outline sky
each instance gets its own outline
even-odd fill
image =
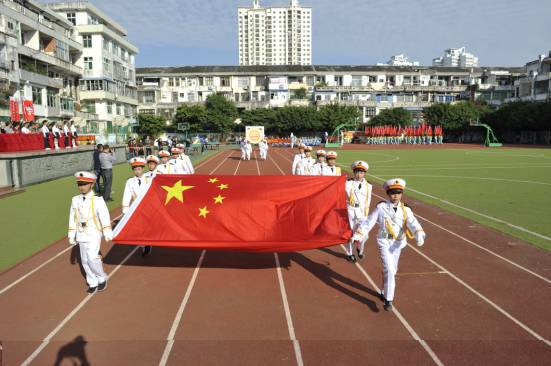
[[[312,36],[313,64],[358,65],[369,65],[388,61],[391,55],[404,53],[413,61],[418,61],[423,65],[430,65],[433,58],[442,56],[444,49],[464,46],[479,59],[480,66],[520,66],[551,50],[551,0],[300,0],[301,5],[312,7]],[[92,0],[91,2],[127,29],[129,40],[141,50],[135,59],[138,66],[238,65],[237,10],[238,6],[250,6],[251,0]],[[260,0],[261,6],[287,6],[290,0]]]

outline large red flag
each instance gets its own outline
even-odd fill
[[[116,228],[114,242],[120,244],[165,246],[252,251],[296,251],[324,247],[347,242],[352,234],[349,227],[346,206],[345,177],[279,176],[157,175],[145,193],[138,198]]]

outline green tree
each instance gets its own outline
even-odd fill
[[[292,99],[302,100],[307,99],[307,89],[303,87],[294,91],[291,98]]]
[[[465,101],[454,104],[438,103],[428,107],[424,108],[423,112],[425,121],[433,125],[442,125],[446,131],[462,131],[468,128],[470,121],[475,121],[480,119],[489,112],[489,108],[485,105]]]
[[[194,131],[198,132],[206,130],[207,120],[207,111],[204,105],[184,105],[179,106],[173,119],[173,123],[177,126],[178,123],[189,123],[190,127],[190,131]]]
[[[318,118],[320,125],[320,130],[332,132],[338,125],[345,123],[355,123],[361,116],[360,110],[356,107],[352,106],[348,106],[336,103],[332,103],[327,105],[321,106],[318,111]]]
[[[242,125],[247,126],[264,126],[266,133],[274,133],[276,128],[277,110],[270,108],[256,108],[258,109],[246,110],[241,113],[240,117],[242,121]]]
[[[165,119],[161,117],[153,115],[145,114],[138,114],[138,118],[139,124],[136,130],[138,134],[146,136],[146,135],[156,137],[167,128]]]
[[[238,115],[237,109],[234,102],[231,101],[221,95],[216,94],[212,94],[207,97],[206,104],[206,110],[207,114],[205,127],[208,130],[216,132],[231,132],[235,125],[234,122]]]
[[[370,125],[384,125],[405,126],[409,126],[413,124],[413,120],[410,112],[402,108],[393,108],[389,109],[385,109],[380,112],[380,114],[371,119],[369,122]]]

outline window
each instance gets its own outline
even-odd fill
[[[84,57],[84,69],[87,70],[92,70],[93,68],[93,58],[91,57]]]
[[[108,102],[107,105],[107,114],[112,114],[113,112],[113,104],[112,102]]]
[[[14,28],[14,23],[8,21],[7,23],[8,29],[13,31],[15,27]]]
[[[118,114],[122,116],[123,114],[124,116],[124,108],[122,104],[118,106]]]
[[[84,48],[91,48],[92,46],[92,36],[90,35],[83,35],[83,44]]]
[[[105,58],[104,57],[103,62],[104,73],[106,73],[110,74],[111,72],[111,60],[107,58]]]
[[[74,111],[74,101],[70,99],[66,98],[61,98],[61,109],[63,110],[70,111]]]
[[[55,89],[47,89],[47,103],[48,107],[56,107],[57,105],[57,100],[56,96],[57,92]]]
[[[56,48],[55,52],[57,57],[61,59],[66,61],[70,61],[70,56],[68,44],[65,43],[59,40],[56,40]]]
[[[110,50],[110,44],[111,42],[106,38],[104,38],[103,41],[103,49],[107,52],[111,51]]]
[[[155,91],[145,91],[144,93],[144,97],[143,99],[144,103],[154,103],[155,101]]]
[[[74,25],[76,25],[76,14],[74,13],[66,13],[67,20],[73,24]]]
[[[39,88],[33,86],[32,89],[32,99],[34,104],[37,105],[42,105],[42,90]]]

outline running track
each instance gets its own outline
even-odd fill
[[[144,260],[133,247],[103,245],[106,272],[111,273],[108,290],[87,297],[83,280],[70,249],[58,255],[69,244],[63,239],[0,276],[0,340],[3,344],[4,365],[34,364],[38,365],[67,364],[75,360],[93,365],[316,365],[545,365],[551,357],[551,254],[510,237],[429,205],[407,199],[428,234],[427,244],[420,250],[412,246],[403,251],[399,271],[395,312],[384,312],[375,287],[380,285],[380,265],[374,239],[369,239],[366,259],[356,265],[345,262],[341,246],[298,253],[264,254],[193,251],[155,247],[152,254]],[[292,150],[270,149],[268,161],[251,160],[242,163],[236,150],[224,151],[202,163],[197,170],[201,174],[226,175],[277,175],[289,172]],[[376,187],[374,194],[383,197],[381,189]]]

